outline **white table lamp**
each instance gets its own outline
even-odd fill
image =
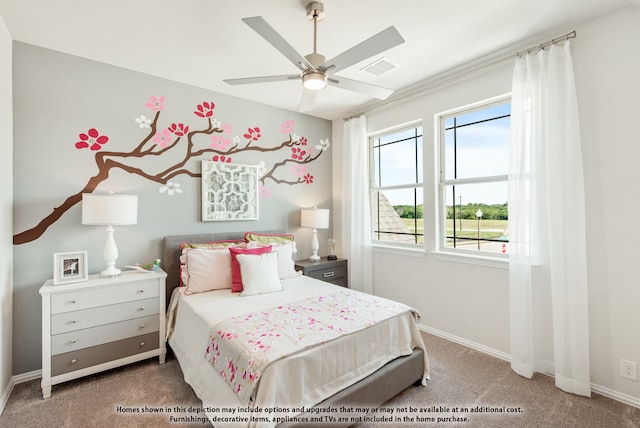
[[[118,257],[118,251],[113,236],[113,225],[131,225],[137,223],[137,195],[118,195],[111,193],[109,194],[83,194],[82,203],[82,224],[87,225],[106,225],[107,239],[105,245],[103,254],[106,264],[106,268],[101,272],[101,276],[108,277],[115,277],[121,274],[121,270],[115,267],[115,263]]]
[[[317,229],[327,229],[329,226],[329,217],[330,209],[319,209],[315,207],[312,209],[301,209],[301,227],[313,228],[312,249],[313,253],[309,260],[313,262],[321,261],[317,253],[319,249],[319,245],[317,237]]]

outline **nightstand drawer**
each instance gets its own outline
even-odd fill
[[[320,261],[314,261],[304,260],[296,262],[295,269],[302,272],[305,276],[307,276],[326,282],[345,287],[348,287],[348,274],[347,259],[341,259],[329,260],[325,257],[322,257]]]
[[[159,334],[156,332],[100,345],[84,349],[53,356],[51,360],[51,374],[54,376],[85,368],[137,354],[157,349],[159,346]]]
[[[52,334],[56,335],[62,333],[84,329],[106,324],[147,316],[154,315],[159,313],[159,298],[155,298],[140,300],[114,305],[102,306],[95,308],[77,311],[60,313],[52,316],[51,325]]]
[[[343,266],[337,266],[333,267],[313,270],[308,273],[310,277],[318,279],[329,282],[337,281],[346,277],[346,268]]]
[[[156,297],[159,295],[158,280],[143,281],[145,282],[127,283],[121,285],[106,287],[101,287],[93,289],[90,288],[51,295],[51,313],[54,314],[80,310],[138,300]]]
[[[92,347],[100,344],[124,339],[148,333],[159,331],[159,322],[158,315],[155,315],[134,319],[66,333],[51,336],[51,354],[56,355],[84,348]]]

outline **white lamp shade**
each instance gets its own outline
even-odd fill
[[[131,225],[137,223],[137,195],[95,194],[83,194],[82,201],[82,224],[89,225]]]
[[[330,209],[322,209],[315,208],[311,209],[301,209],[301,226],[303,227],[319,229],[327,229],[329,226],[329,219]]]

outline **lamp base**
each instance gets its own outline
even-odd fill
[[[313,229],[312,246],[312,254],[309,260],[312,262],[318,262],[320,261],[320,257],[318,255],[319,245],[317,237],[317,232],[316,228]]]
[[[106,230],[107,234],[107,238],[105,244],[103,254],[106,265],[105,269],[100,273],[101,277],[106,277],[111,278],[120,276],[121,270],[115,267],[115,263],[118,257],[118,251],[113,237],[114,233],[113,226],[109,225]]]
[[[121,270],[112,266],[104,270],[100,273],[100,276],[106,278],[110,278],[119,277],[121,274]]]

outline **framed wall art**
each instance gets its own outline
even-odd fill
[[[208,161],[202,161],[202,221],[258,220],[258,166]]]
[[[88,279],[87,262],[87,251],[76,252],[55,253],[53,254],[54,272],[53,283],[54,285],[78,282],[87,281]]]

